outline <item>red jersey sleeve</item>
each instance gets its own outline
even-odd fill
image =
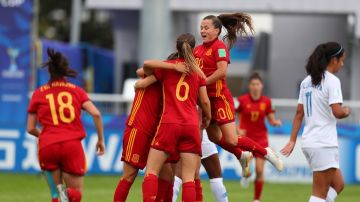
[[[240,113],[242,111],[244,103],[243,102],[241,98],[241,97],[240,95],[237,99],[239,104],[238,108],[235,110]]]
[[[272,105],[271,99],[268,98],[266,104],[267,102],[266,111],[266,115],[267,115],[271,113],[275,113],[275,110]]]
[[[28,113],[36,113],[37,111],[39,102],[38,101],[38,92],[37,90],[35,91],[34,92],[30,101],[30,103],[28,109]]]
[[[218,43],[217,45],[213,47],[213,51],[216,63],[217,62],[222,61],[227,61],[230,65],[230,56],[229,51],[225,44],[223,43]]]
[[[163,79],[163,73],[164,71],[160,69],[155,69],[153,72],[153,74],[158,81],[162,81]]]
[[[77,90],[79,93],[80,103],[83,104],[85,102],[90,100],[87,94],[82,88],[78,87]]]

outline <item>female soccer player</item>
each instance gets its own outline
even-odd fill
[[[129,116],[126,122],[126,127],[124,131],[123,142],[123,150],[121,159],[124,163],[123,170],[123,174],[118,184],[114,194],[114,202],[125,202],[131,187],[138,173],[139,169],[144,169],[149,154],[150,146],[156,131],[156,128],[159,122],[162,109],[162,93],[161,89],[162,87],[160,82],[155,82],[154,84],[150,85],[146,88],[136,89],[133,105]],[[160,187],[169,187],[173,180],[171,177],[167,178],[166,173],[173,172],[169,164],[163,168],[162,173],[164,174],[159,180]],[[144,77],[144,73],[142,67],[136,71],[139,77]],[[181,71],[179,64],[173,68],[174,70]],[[140,145],[142,146],[135,146]]]
[[[177,50],[178,59],[166,61],[170,63],[186,62],[191,71],[187,74],[183,74],[169,70],[156,70],[152,79],[161,81],[163,85],[163,114],[155,136],[150,151],[146,167],[145,177],[143,183],[143,201],[148,202],[155,201],[158,186],[157,181],[158,175],[161,167],[169,155],[180,153],[180,157],[182,165],[183,193],[182,201],[188,202],[192,202],[196,201],[194,177],[200,161],[201,150],[199,128],[199,119],[196,105],[199,96],[200,105],[203,111],[202,127],[207,127],[211,118],[210,107],[210,103],[206,91],[204,76],[202,72],[197,65],[194,57],[192,53],[192,49],[195,45],[195,38],[189,34],[183,34],[178,37],[176,46]],[[143,67],[146,68],[146,63]]]
[[[256,142],[260,145],[265,148],[269,146],[268,141],[267,129],[265,125],[265,118],[267,118],[269,122],[272,126],[281,126],[282,122],[275,118],[274,110],[273,110],[270,98],[266,96],[262,95],[263,87],[263,83],[262,79],[258,73],[254,72],[250,77],[248,88],[249,89],[249,93],[238,97],[239,105],[237,112],[239,120],[239,129],[243,131],[246,137],[248,137]],[[263,186],[263,182],[264,160],[263,156],[255,155],[256,158],[255,163],[255,167],[256,175],[254,183],[254,202],[259,202]],[[243,176],[244,179],[250,176]]]
[[[229,50],[236,41],[238,32],[241,34],[246,33],[246,25],[252,32],[253,30],[251,19],[249,15],[242,13],[236,13],[232,14],[223,14],[218,16],[210,15],[203,18],[200,28],[200,33],[204,44],[197,46],[194,50],[194,54],[197,58],[201,68],[207,77],[206,82],[208,95],[211,103],[212,121],[209,127],[206,129],[210,139],[211,140],[232,153],[240,160],[243,159],[241,149],[249,151],[268,160],[280,171],[283,169],[283,161],[269,148],[264,148],[249,138],[237,135],[237,131],[235,123],[235,112],[234,108],[233,97],[226,84],[225,80],[227,67],[230,62],[229,55]],[[218,38],[221,32],[223,26],[227,31],[225,38],[228,42],[228,47]],[[250,171],[248,161],[240,161],[244,172],[246,177]]]
[[[69,67],[68,61],[60,52],[56,52],[50,48],[47,51],[49,59],[46,65],[50,74],[50,79],[48,83],[35,90],[32,96],[28,110],[27,132],[39,138],[39,161],[41,169],[45,172],[52,196],[52,202],[57,202],[60,193],[60,202],[81,202],[83,183],[83,177],[86,171],[86,164],[85,157],[81,141],[86,135],[80,119],[81,109],[83,109],[91,115],[95,124],[98,136],[98,140],[96,147],[98,155],[103,155],[105,148],[103,134],[103,126],[100,112],[90,100],[85,92],[79,87],[67,81],[64,77],[77,77],[77,72]],[[42,128],[40,131],[36,126],[37,120],[41,123]],[[62,185],[63,180],[65,182],[67,189]]]
[[[338,72],[342,67],[345,59],[345,52],[342,46],[336,42],[327,42],[329,43],[319,44],[310,56],[306,68],[308,76],[301,82],[297,110],[294,118],[290,140],[288,144],[281,150],[282,154],[286,156],[290,155],[294,148],[299,130],[301,126],[302,120],[305,116],[305,124],[302,136],[302,150],[308,161],[310,167],[313,172],[313,181],[312,194],[308,202],[333,202],[338,194],[344,189],[344,181],[339,166],[339,159],[337,135],[336,124],[336,118],[340,119],[345,118],[350,114],[349,108],[342,106],[343,101],[340,81],[334,74]]]

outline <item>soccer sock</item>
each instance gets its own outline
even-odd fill
[[[115,191],[114,196],[114,202],[125,202],[127,198],[129,191],[133,183],[133,182],[128,181],[124,179],[121,179],[118,184]]]
[[[193,181],[188,181],[190,182],[186,182],[182,184],[182,202],[192,202],[196,201],[196,195],[195,186],[195,182]]]
[[[250,138],[241,136],[243,137],[241,137],[238,138],[238,144],[237,144],[240,148],[251,152],[260,154],[261,156],[265,156],[267,153],[267,151],[257,143],[250,139]]]
[[[260,200],[261,195],[263,188],[263,186],[264,182],[259,180],[255,180],[254,183],[254,200]]]
[[[156,199],[155,201],[158,202],[163,202],[168,190],[168,186],[169,187],[171,182],[163,179],[161,179],[159,177],[158,182],[158,189]]]
[[[242,150],[240,148],[236,147],[233,146],[226,142],[224,136],[222,136],[222,137],[218,143],[218,145],[227,151],[235,155],[237,159],[240,159],[241,158]]]
[[[143,202],[153,202],[155,201],[158,189],[158,178],[156,175],[152,174],[148,174],[144,179],[142,185],[143,198]]]
[[[326,200],[320,198],[315,196],[311,196],[309,200],[309,202],[326,202]]]
[[[75,189],[71,188],[67,188],[67,191],[69,199],[70,202],[80,202],[82,197],[82,196],[81,192]]]
[[[180,189],[180,188],[182,184],[182,179],[176,176],[175,176],[173,188],[173,196],[172,201],[175,202],[177,199]]]
[[[164,201],[165,202],[172,202],[173,195],[173,191],[174,181],[171,181],[168,187],[168,189],[165,196]]]
[[[338,193],[337,194],[336,190],[331,187],[330,187],[328,192],[327,195],[326,202],[334,202],[336,197],[337,197]]]
[[[58,202],[58,198],[52,198],[52,201],[50,202]]]
[[[228,202],[228,197],[226,189],[223,183],[223,178],[212,178],[214,179],[210,179],[210,186],[213,194],[217,202]]]
[[[195,184],[196,200],[197,202],[201,202],[203,201],[202,188],[202,187],[200,179],[195,179]]]

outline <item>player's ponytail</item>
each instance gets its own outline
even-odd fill
[[[246,28],[247,26],[252,35],[254,32],[254,30],[251,16],[249,14],[243,13],[234,13],[232,14],[222,14],[218,16],[210,15],[203,18],[203,21],[207,19],[212,20],[213,24],[215,28],[219,29],[219,34],[217,35],[220,35],[223,25],[226,30],[227,30],[227,34],[224,36],[223,40],[226,40],[228,44],[228,49],[231,49],[235,42],[236,42],[238,35],[242,36],[243,34],[248,35],[248,32]]]
[[[318,45],[310,56],[307,63],[305,67],[307,72],[307,74],[311,76],[311,80],[313,85],[316,86],[320,85],[322,80],[324,76],[324,74],[330,61],[334,57],[338,59],[343,56],[344,52],[343,48],[339,43],[335,42],[327,42],[329,43],[320,44]]]
[[[76,77],[78,73],[73,69],[69,67],[68,59],[59,52],[57,52],[53,49],[49,48],[47,50],[48,58],[49,56],[48,61],[43,64],[43,67],[48,67],[48,70],[50,74],[50,81],[60,79],[64,77],[69,77],[76,78]]]
[[[206,78],[205,74],[202,71],[198,65],[195,58],[193,54],[193,49],[195,46],[195,38],[193,35],[189,34],[183,34],[179,36],[177,40],[177,48],[179,57],[184,58],[185,60],[185,62],[190,69],[198,74],[203,78]]]

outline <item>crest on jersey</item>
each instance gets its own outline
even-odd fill
[[[246,107],[247,108],[251,108],[251,104],[247,104]]]
[[[207,56],[211,56],[212,54],[212,49],[210,48],[206,51],[205,55]]]
[[[261,102],[260,105],[260,110],[263,111],[266,109],[266,104],[263,102]]]

